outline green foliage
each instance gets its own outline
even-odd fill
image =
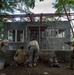
[[[4,23],[0,22],[0,40],[3,39],[3,35],[4,29],[3,28],[3,24]]]
[[[13,0],[15,1],[12,0],[12,2],[9,2],[9,0],[1,0],[0,3],[0,10],[8,9],[6,10],[10,11],[11,10],[12,12],[12,8],[15,8],[17,4],[22,2],[26,4],[26,6],[31,7],[29,8],[34,8],[35,6],[35,0]],[[40,0],[38,1],[42,1],[44,0]]]
[[[35,4],[35,0],[24,0],[26,5],[32,8],[34,8]]]
[[[31,7],[29,8],[34,8],[35,6],[35,0],[23,0],[24,3],[25,1],[26,6]],[[45,1],[43,0],[38,0],[41,1]]]
[[[64,9],[62,3],[64,3],[66,10],[67,11],[69,11],[71,8],[73,11],[74,9],[74,0],[57,0],[55,1],[57,2],[53,3],[53,7],[56,9],[56,13],[60,13],[64,12]],[[69,8],[70,8],[70,9],[69,9]]]

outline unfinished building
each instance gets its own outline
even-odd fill
[[[38,41],[40,46],[40,51],[54,51],[63,50],[61,51],[66,50],[66,51],[70,50],[71,47],[63,42],[70,41],[70,23],[67,21],[55,21],[53,22],[5,22],[4,25],[4,38],[9,40],[9,45],[7,47],[8,50],[14,50],[18,49],[20,45],[24,45],[25,49],[27,49],[27,45],[29,41],[32,34],[34,34]]]

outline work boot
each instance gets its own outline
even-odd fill
[[[29,67],[32,67],[32,64],[28,64]]]
[[[34,68],[37,64],[35,63],[33,64]]]

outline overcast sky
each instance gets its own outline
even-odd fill
[[[56,0],[45,0],[41,2],[38,1],[40,0],[36,0],[35,6],[33,10],[30,10],[34,13],[55,13],[55,10],[57,9],[54,9],[52,3],[55,3]],[[71,13],[74,13],[74,11],[71,10]],[[74,26],[74,20],[72,22]],[[74,18],[74,16],[72,16],[73,20]],[[64,18],[63,19],[64,21]],[[67,19],[66,18],[66,20],[67,20]]]
[[[32,12],[37,13],[54,13],[55,12],[55,8],[54,10],[52,3],[55,3],[55,0],[46,0],[39,2],[39,0],[36,0],[35,6],[33,10],[31,10]]]

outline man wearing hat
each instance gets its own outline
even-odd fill
[[[5,40],[1,41],[0,44],[0,51],[2,52],[6,52],[2,50],[2,47],[7,46],[9,42],[6,38]]]
[[[6,51],[2,49],[3,47],[8,45],[9,41],[6,39],[2,41],[0,41],[0,61],[5,62],[4,54]],[[0,75],[4,75],[2,74],[6,75],[4,73],[0,73]],[[4,65],[5,65],[5,64],[4,63]]]

